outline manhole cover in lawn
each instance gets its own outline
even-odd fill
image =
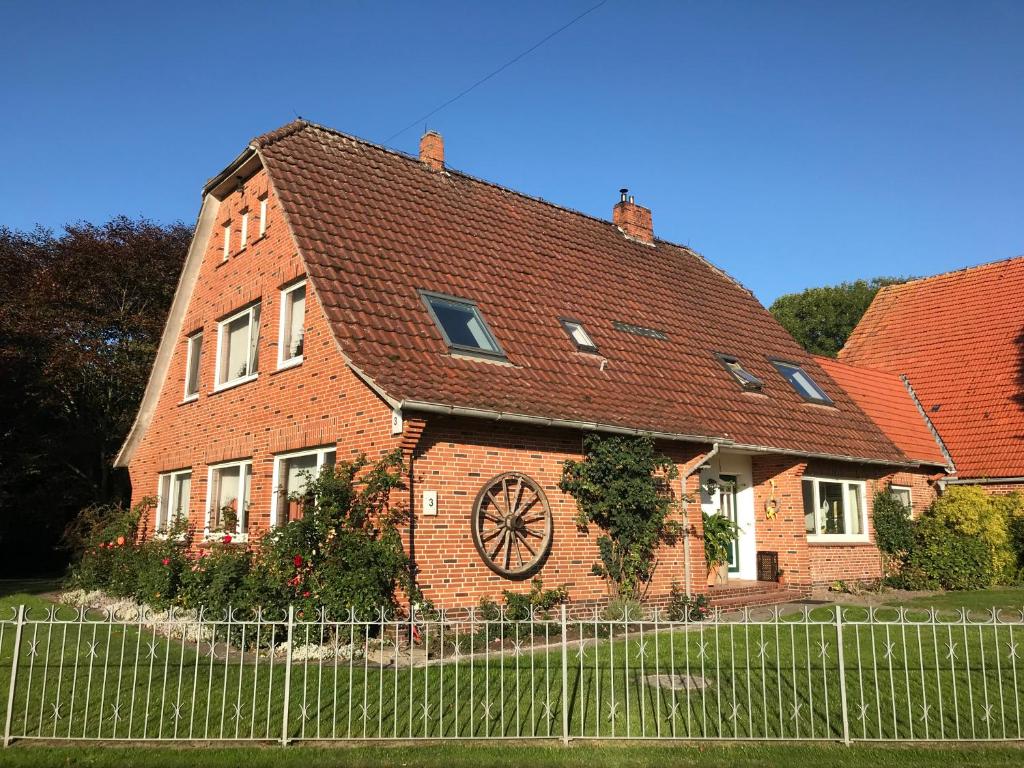
[[[645,677],[648,685],[677,691],[682,690],[703,690],[711,687],[711,680],[707,678],[695,675],[669,674],[656,674]]]

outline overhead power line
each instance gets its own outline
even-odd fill
[[[389,143],[406,131],[427,120],[431,117],[460,99],[519,61],[556,36],[598,9],[606,4],[609,0],[602,0],[595,5],[584,11],[531,46],[506,62],[459,93],[422,116],[412,121],[407,125],[387,138],[384,143]]]

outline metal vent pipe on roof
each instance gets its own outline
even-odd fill
[[[620,188],[620,202],[627,202],[628,192],[628,188]]]

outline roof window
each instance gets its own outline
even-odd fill
[[[583,326],[581,322],[566,318],[560,318],[560,322],[563,328],[570,338],[578,351],[590,353],[597,353],[597,347],[588,333]]]
[[[431,316],[451,350],[474,354],[505,358],[504,353],[483,319],[476,305],[470,301],[438,294],[421,291],[421,295]]]
[[[762,380],[755,376],[744,368],[737,358],[732,356],[720,354],[716,354],[717,358],[726,369],[741,386],[745,391],[752,391],[759,392],[763,389],[763,384]]]
[[[832,405],[833,401],[828,396],[803,368],[797,364],[779,360],[771,360],[772,364],[779,372],[804,399],[810,402]]]

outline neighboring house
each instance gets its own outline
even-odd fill
[[[905,379],[951,458],[953,475],[945,483],[977,484],[997,493],[1024,489],[1024,275],[1024,256],[885,287],[880,290],[838,357],[845,363],[887,371]]]
[[[573,601],[602,600],[607,587],[593,572],[596,532],[577,529],[575,502],[557,489],[564,460],[580,458],[585,434],[650,434],[679,467],[680,509],[694,535],[662,550],[648,596],[663,597],[674,583],[706,591],[700,508],[729,515],[740,523],[727,586],[711,588],[718,599],[770,601],[805,591],[814,583],[877,577],[880,559],[872,541],[871,511],[873,494],[895,478],[913,488],[916,506],[930,490],[927,479],[945,464],[941,455],[908,453],[862,410],[820,363],[801,349],[750,292],[692,250],[654,238],[651,213],[622,191],[610,223],[447,169],[440,135],[427,133],[417,159],[299,120],[256,140],[205,188],[198,224],[140,411],[117,462],[130,468],[136,502],[156,493],[159,502],[147,529],[158,532],[183,515],[200,532],[251,541],[296,512],[289,498],[302,490],[304,472],[363,453],[373,458],[400,447],[408,462],[409,547],[425,595],[441,607],[470,606],[505,589],[525,589],[535,574],[550,585],[567,584]],[[756,582],[758,552],[776,552],[786,589]],[[239,510],[225,522],[219,509]]]

